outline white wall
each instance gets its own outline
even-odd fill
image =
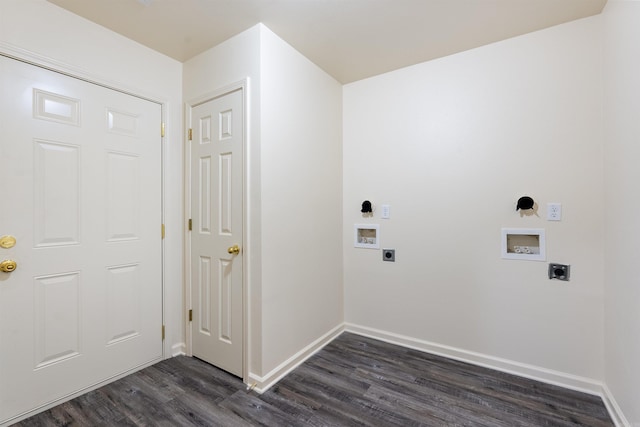
[[[640,282],[638,278],[638,262],[640,251],[637,243],[640,232],[638,186],[640,175],[638,164],[640,157],[640,50],[640,37],[640,1],[614,1],[610,0],[603,13],[605,28],[605,137],[606,141],[605,162],[606,207],[605,224],[606,237],[605,278],[605,333],[606,382],[628,420],[633,426],[640,426],[640,312]]]
[[[500,363],[517,372],[563,380],[579,379],[577,386],[590,387],[590,379],[603,380],[603,181],[601,111],[601,30],[599,16],[570,23],[346,85],[344,89],[344,209],[345,317],[350,329],[496,366]],[[500,256],[500,227],[546,228],[548,261],[571,264],[571,282],[547,279],[547,262],[503,260]],[[382,247],[396,249],[396,263],[381,262],[381,251],[353,248],[353,223],[379,223]],[[539,204],[538,215],[521,217],[515,210],[515,201],[522,195],[531,195]],[[562,222],[545,221],[546,203],[562,202]],[[366,198],[379,207],[372,218],[362,218],[359,205]],[[391,219],[380,219],[380,204],[391,204]]]
[[[249,286],[250,345],[249,366],[251,381],[264,388],[305,355],[305,348],[311,347],[342,323],[342,255],[340,242],[341,230],[341,86],[262,25],[258,25],[184,63],[184,98],[187,102],[246,77],[250,77],[250,136],[249,141],[250,183],[248,188],[250,201],[249,227],[250,231]]]
[[[273,370],[290,357],[343,323],[342,256],[341,236],[342,232],[342,134],[342,86],[265,27],[261,27],[261,149],[262,197],[263,375],[278,375]]]
[[[182,64],[66,11],[43,0],[0,0],[0,51],[106,84],[165,103],[166,134],[164,152],[165,180],[165,221],[166,227],[165,260],[182,259],[182,145],[182,101],[181,90]],[[170,357],[173,348],[183,342],[182,295],[182,267],[180,263],[167,262],[164,269],[165,291],[165,321],[166,329],[165,354]]]

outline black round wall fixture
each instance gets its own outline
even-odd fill
[[[372,205],[370,201],[366,200],[364,202],[363,200],[361,212],[364,213],[371,213],[372,211]]]
[[[523,196],[518,199],[517,204],[516,210],[528,210],[533,208],[535,203],[533,199],[531,197],[527,196]]]

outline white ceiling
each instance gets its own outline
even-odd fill
[[[607,0],[47,0],[53,3],[182,62],[261,22],[340,82],[346,83],[566,22],[601,13]]]

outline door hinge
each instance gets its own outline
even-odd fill
[[[188,131],[188,140],[191,141],[193,136],[193,133],[191,127]]]
[[[161,227],[161,238],[164,239],[165,237],[165,224],[162,224]]]
[[[193,311],[191,308],[189,311],[189,321],[191,322],[193,319]]]
[[[164,342],[165,338],[165,325],[162,325],[162,339]]]
[[[165,123],[162,123],[161,126],[161,137],[165,137]]]
[[[192,231],[192,219],[189,219],[188,222],[188,230],[191,231]]]

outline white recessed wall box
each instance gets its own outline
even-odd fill
[[[380,237],[379,232],[379,224],[355,224],[354,229],[354,246],[358,248],[364,248],[379,249],[380,245],[379,244]]]
[[[546,258],[545,229],[502,228],[501,242],[502,258],[507,259],[523,260],[544,261]]]

